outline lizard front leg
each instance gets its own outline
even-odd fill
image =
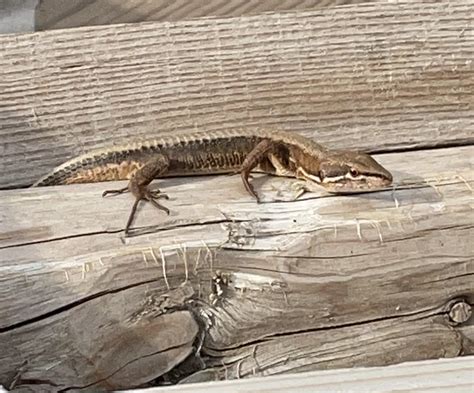
[[[165,172],[169,166],[169,160],[163,155],[157,155],[136,172],[129,182],[128,186],[124,188],[116,190],[107,190],[103,192],[102,197],[111,194],[120,194],[124,192],[130,191],[136,198],[125,228],[125,234],[127,235],[134,218],[138,205],[141,200],[149,201],[153,206],[160,210],[162,210],[169,214],[169,209],[157,202],[156,199],[163,198],[168,199],[167,195],[162,193],[158,190],[151,191],[148,186],[154,179]]]

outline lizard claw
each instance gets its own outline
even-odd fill
[[[159,190],[149,191],[149,196],[150,196],[154,199],[164,199],[169,200],[169,196],[167,194],[163,193]]]
[[[149,191],[145,192],[143,199],[145,199],[150,202],[153,206],[160,210],[164,211],[168,216],[170,213],[169,209],[157,202],[156,199],[162,198],[166,199],[170,199],[169,198],[166,194],[163,194],[158,190],[154,191]]]
[[[104,197],[110,194],[112,195],[116,195],[121,194],[125,192],[128,192],[129,190],[128,186],[121,189],[109,190],[107,190],[102,193],[102,197]]]
[[[169,199],[168,195],[162,193],[158,190],[152,191],[145,189],[141,195],[137,196],[135,202],[133,206],[127,223],[125,229],[125,235],[128,236],[130,228],[134,218],[138,204],[142,199],[149,202],[158,209],[164,211],[168,215],[170,214],[170,210],[156,201],[156,199],[162,198]]]

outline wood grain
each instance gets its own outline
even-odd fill
[[[448,3],[372,3],[313,11],[167,23],[147,23],[71,29],[21,35],[0,36],[0,187],[9,188],[29,185],[53,168],[70,158],[93,148],[121,144],[132,139],[152,138],[165,132],[223,129],[241,127],[275,127],[302,133],[332,147],[360,148],[370,151],[383,151],[473,143],[474,117],[473,103],[474,73],[472,66],[474,39],[472,32],[472,0],[462,0]]]
[[[37,389],[40,383],[53,390],[75,387],[85,392],[130,387],[151,379],[173,367],[166,380],[196,381],[238,378],[354,366],[374,366],[474,353],[474,331],[472,323],[454,326],[447,317],[451,301],[459,298],[471,305],[474,301],[474,256],[471,241],[474,234],[472,222],[473,146],[379,155],[377,159],[394,173],[397,189],[349,197],[310,193],[302,200],[291,202],[291,179],[260,177],[254,179],[267,203],[255,204],[246,194],[237,175],[162,180],[159,185],[173,197],[168,203],[174,214],[167,218],[147,205],[140,210],[134,238],[119,238],[132,201],[126,196],[101,200],[100,195],[107,183],[5,191],[0,192],[0,205],[4,207],[0,224],[0,274],[2,297],[0,304],[0,383],[8,387],[17,375],[17,386]],[[191,357],[180,363],[201,342],[195,324],[205,333],[199,359]],[[126,352],[127,345],[137,349]]]
[[[187,19],[215,16],[224,17],[231,17],[256,14],[265,12],[314,9],[346,4],[354,4],[372,1],[370,0],[254,0],[195,0],[191,2],[187,0],[176,0],[172,2],[161,0],[150,1],[146,0],[78,0],[66,2],[62,0],[42,0],[36,10],[36,29],[41,30],[122,23],[134,23],[146,21],[177,21]]]
[[[237,391],[241,393],[252,393],[257,391],[261,393],[288,393],[297,391],[304,393],[324,393],[337,391],[342,393],[355,392],[367,392],[376,391],[380,393],[392,393],[396,391],[440,392],[461,393],[471,393],[473,385],[472,376],[474,372],[474,357],[465,357],[463,358],[432,360],[428,361],[410,362],[386,367],[368,368],[356,368],[327,371],[315,371],[311,372],[262,378],[245,379],[234,381],[230,384],[226,382],[215,383],[185,384],[178,387],[164,387],[132,390],[124,393],[192,393],[229,393]]]
[[[111,183],[0,191],[0,384],[20,391],[89,392],[136,387],[153,380],[154,385],[240,378],[356,366],[382,366],[406,361],[474,354],[474,325],[472,319],[459,323],[449,318],[455,301],[470,311],[474,302],[474,267],[472,201],[474,146],[462,146],[474,142],[472,1],[451,2],[386,2],[299,12],[218,19],[94,27],[0,37],[0,188],[26,186],[66,159],[93,148],[183,131],[265,126],[297,131],[332,147],[361,148],[385,153],[375,157],[394,174],[396,189],[344,197],[315,192],[291,202],[293,180],[256,175],[253,180],[265,202],[257,205],[246,193],[238,176],[215,176],[157,181],[171,196],[169,218],[145,204],[140,209],[131,238],[122,239],[122,231],[132,203],[130,196],[101,199],[102,190],[124,185]],[[183,6],[181,15],[191,15],[191,7]],[[252,9],[257,3],[251,2],[239,12]]]

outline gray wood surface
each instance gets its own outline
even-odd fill
[[[362,148],[371,151],[384,151],[440,145],[472,143],[474,126],[473,86],[474,35],[472,31],[472,0],[462,0],[448,3],[372,3],[314,11],[168,23],[147,23],[60,30],[33,34],[0,36],[0,187],[9,188],[28,185],[65,160],[93,148],[122,143],[131,139],[152,138],[165,132],[263,126],[276,127],[302,133],[332,147]]]
[[[160,186],[170,194],[171,216],[167,217],[145,205],[140,211],[134,237],[121,240],[121,232],[133,200],[127,195],[102,200],[100,191],[123,184],[110,183],[4,191],[0,195],[3,211],[0,226],[0,271],[2,295],[0,306],[0,383],[8,386],[16,375],[20,385],[38,387],[39,380],[52,389],[89,386],[80,391],[130,387],[152,379],[173,367],[179,380],[202,381],[356,366],[381,366],[405,361],[449,357],[473,353],[473,324],[453,326],[446,314],[455,299],[474,302],[472,228],[473,146],[379,155],[378,159],[395,174],[396,190],[346,197],[311,193],[299,201],[290,202],[292,179],[256,177],[255,181],[268,202],[257,206],[244,191],[238,176],[222,176],[160,180]],[[179,363],[200,342],[195,323],[205,332],[200,361]]]
[[[67,0],[41,0],[37,8],[36,17],[36,30],[42,30],[97,25],[102,25],[122,23],[134,23],[146,21],[175,21],[195,18],[216,16],[227,17],[256,14],[265,12],[278,11],[314,9],[346,4],[356,4],[375,0],[246,0],[175,0],[171,2],[164,0]]]
[[[124,239],[122,231],[132,204],[130,195],[101,199],[102,191],[125,183],[92,184],[0,191],[0,386],[15,387],[17,392],[54,391],[84,392],[136,387],[155,378],[154,384],[232,379],[355,366],[382,366],[408,361],[474,354],[474,325],[468,314],[474,301],[473,198],[474,132],[472,0],[451,2],[386,2],[299,12],[177,22],[91,27],[0,37],[0,188],[24,187],[70,157],[94,148],[184,131],[264,126],[299,132],[331,147],[360,148],[381,153],[376,158],[394,174],[395,188],[375,193],[347,196],[312,193],[292,202],[294,180],[256,175],[253,180],[266,202],[258,205],[247,195],[238,176],[210,176],[156,181],[170,196],[168,217],[145,204],[140,207],[132,237]]]

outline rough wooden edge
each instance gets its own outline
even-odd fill
[[[326,371],[317,371],[288,375],[274,376],[241,380],[213,382],[154,388],[129,390],[124,391],[130,393],[184,393],[188,392],[199,393],[212,393],[216,392],[227,393],[235,392],[244,393],[252,393],[257,391],[261,393],[272,392],[285,393],[296,392],[326,393],[332,391],[343,393],[376,391],[380,393],[387,393],[396,391],[413,392],[431,392],[470,393],[474,387],[473,375],[474,371],[474,356],[445,359],[410,362],[384,367],[360,368],[342,369]]]

